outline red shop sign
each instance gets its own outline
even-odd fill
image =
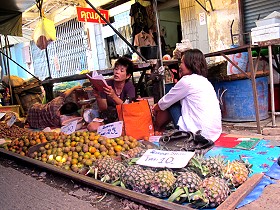
[[[97,23],[106,24],[106,23],[96,12],[96,11],[90,8],[88,8],[76,7],[77,11],[77,13],[78,21],[83,22],[88,22]],[[99,10],[99,11],[103,16],[104,17],[109,21],[109,11],[107,10]]]

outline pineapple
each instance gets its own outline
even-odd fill
[[[125,153],[122,153],[122,157],[127,158],[125,159],[136,158],[141,157],[146,151],[146,149],[144,149],[141,147],[136,147],[134,148],[129,150]]]
[[[121,174],[125,171],[125,167],[122,163],[118,162],[112,158],[110,157],[105,157],[101,159],[96,160],[94,168],[98,169],[97,170],[97,177],[103,181],[112,183],[113,182],[119,179]]]
[[[171,171],[165,170],[163,170],[156,173],[150,185],[150,191],[153,196],[161,198],[169,197],[171,194],[174,188],[174,186],[176,179]]]
[[[220,156],[216,156],[205,158],[202,156],[198,155],[198,156],[193,157],[187,167],[189,170],[193,171],[203,178],[212,176],[217,177],[215,176],[222,178],[222,171],[225,165],[224,159]]]
[[[253,166],[248,163],[246,163],[241,159],[239,160],[235,160],[231,162],[227,162],[229,163],[224,167],[223,171],[223,175],[225,179],[229,180],[231,187],[237,187],[244,183],[247,179],[251,171],[250,168]]]
[[[208,168],[209,172],[208,176],[212,176],[217,177],[215,176],[222,178],[222,171],[225,165],[225,162],[223,158],[219,155],[218,156],[208,157],[210,158],[205,158],[202,163],[202,165],[206,166]]]
[[[123,174],[122,173],[121,179],[123,183],[127,188],[137,192],[144,193],[148,193],[149,187],[150,187],[150,183],[154,176],[154,172],[148,169],[148,170],[143,169],[141,166],[137,165],[131,165],[133,166],[129,166]]]
[[[179,188],[178,187],[182,188],[186,187],[188,188],[188,192],[192,193],[198,190],[199,187],[202,181],[200,177],[196,174],[192,172],[183,172],[185,173],[181,173],[177,178],[175,184],[175,188]]]
[[[225,180],[218,177],[209,177],[204,179],[200,187],[200,190],[192,194],[190,197],[191,202],[197,207],[209,207],[213,208],[219,205],[224,201],[226,200],[230,193],[230,190]]]
[[[179,203],[186,201],[186,200],[189,195],[189,193],[193,193],[197,191],[199,188],[202,182],[201,178],[196,174],[194,172],[190,172],[186,171],[187,172],[180,172],[180,174],[177,178],[175,184],[175,192],[169,197],[168,201],[174,202],[172,201],[181,202]]]

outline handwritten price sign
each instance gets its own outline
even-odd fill
[[[193,157],[195,153],[194,152],[178,151],[165,151],[152,149],[148,149],[144,154],[136,163],[140,165],[148,166],[153,167],[158,167],[165,168],[163,167],[172,168],[182,168],[186,166],[191,158]]]
[[[108,138],[113,138],[121,136],[122,133],[123,121],[120,121],[116,122],[108,124],[98,127],[97,133]]]
[[[15,115],[10,116],[12,117],[7,121],[7,126],[10,127],[16,122],[16,118],[17,119]]]
[[[78,121],[76,120],[74,121],[73,121],[64,126],[61,127],[61,132],[69,135],[70,134],[74,132],[75,132],[77,124]]]

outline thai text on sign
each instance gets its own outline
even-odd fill
[[[78,21],[83,22],[88,22],[97,23],[106,24],[106,23],[99,15],[96,11],[90,8],[76,7],[77,13]],[[98,10],[106,20],[109,20],[109,11],[107,10]]]
[[[171,168],[182,168],[186,166],[191,158],[193,157],[195,153],[194,152],[180,151],[167,151],[151,149],[148,149],[140,158],[136,163],[140,165],[142,165],[152,167],[159,167],[166,168],[164,167]]]

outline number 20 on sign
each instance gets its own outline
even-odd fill
[[[177,168],[182,168],[186,166],[191,158],[193,157],[195,153],[194,152],[178,151],[165,151],[161,150],[149,149],[144,154],[136,163],[140,165],[143,165],[153,167],[158,167]]]

